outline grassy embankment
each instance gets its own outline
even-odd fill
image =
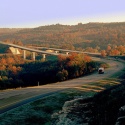
[[[113,87],[113,88],[114,88],[112,93],[111,92],[107,95],[106,91],[104,94],[99,94],[104,96],[101,97],[103,98],[99,98],[100,100],[105,98],[109,97],[109,96],[113,98],[108,98],[105,103],[104,102],[104,106],[109,100],[108,99],[114,99],[112,95],[113,94],[116,93],[117,97],[115,100],[120,96],[118,94],[120,90],[122,92],[119,94],[123,94],[123,90],[125,90],[125,89],[124,85],[120,85],[122,78],[121,80],[121,76],[124,74],[124,70],[123,70],[118,73],[115,74],[109,78],[93,83],[85,84],[81,87],[67,90],[64,91],[50,96],[36,101],[31,103],[27,104],[15,109],[1,115],[0,116],[0,121],[1,125],[5,125],[7,124],[11,125],[16,124],[20,125],[24,124],[28,124],[33,125],[31,124],[40,125],[50,125],[52,121],[51,117],[53,113],[59,112],[62,108],[65,102],[82,96],[83,97],[95,97],[99,95],[98,93],[107,89],[109,89],[109,91],[113,90],[109,88]],[[101,106],[104,108],[106,107]],[[113,86],[118,86],[116,87]],[[98,104],[99,106],[99,103]]]

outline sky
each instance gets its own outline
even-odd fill
[[[83,24],[91,22],[125,22],[125,0],[1,0],[0,3],[0,28],[32,28],[40,26],[56,24],[73,25],[75,25],[79,23],[83,23]]]

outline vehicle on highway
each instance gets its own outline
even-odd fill
[[[98,70],[99,75],[100,74],[103,74],[104,72],[104,68],[102,67],[101,66]]]

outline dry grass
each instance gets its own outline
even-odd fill
[[[22,106],[13,110],[9,111],[8,112],[1,115],[0,116],[0,124],[3,125],[7,125],[9,122],[9,125],[18,124],[18,125],[27,124],[34,125],[32,124],[39,125],[50,125],[52,120],[51,118],[52,114],[60,111],[63,106],[63,104],[67,101],[71,100],[75,98],[83,97],[87,97],[94,96],[95,93],[102,91],[109,87],[119,84],[121,83],[117,81],[112,79],[108,79],[106,80],[102,80],[98,82],[95,83],[85,84],[81,87],[76,87],[73,89],[66,90],[64,91],[53,95],[36,101]],[[15,98],[17,98],[16,96]]]
[[[120,80],[115,77],[110,77],[112,78],[105,79],[94,83],[84,84],[84,85],[80,87],[76,87],[73,89],[66,90],[62,92],[54,94],[54,95],[44,98],[28,104],[21,106],[20,107],[13,110],[7,112],[1,115],[0,116],[0,125],[12,125],[16,124],[20,125],[24,124],[37,125],[50,125],[52,121],[51,117],[53,113],[59,112],[62,108],[65,102],[76,98],[83,97],[91,97],[95,95],[96,93],[104,90],[111,87],[112,86],[120,84]],[[13,99],[17,99],[17,97],[13,97]]]

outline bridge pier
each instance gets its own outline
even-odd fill
[[[23,50],[23,58],[26,59],[26,50]]]
[[[18,54],[18,50],[19,49],[15,48],[15,54]]]
[[[33,52],[33,59],[35,62],[35,52]]]
[[[70,52],[66,52],[66,55],[70,54],[68,53]]]
[[[58,53],[58,51],[55,51],[55,53]]]
[[[46,58],[46,54],[41,54],[43,55],[43,59],[45,59]]]
[[[9,47],[9,48],[12,53],[12,54],[17,55],[21,53],[19,51],[18,48],[13,47]]]

